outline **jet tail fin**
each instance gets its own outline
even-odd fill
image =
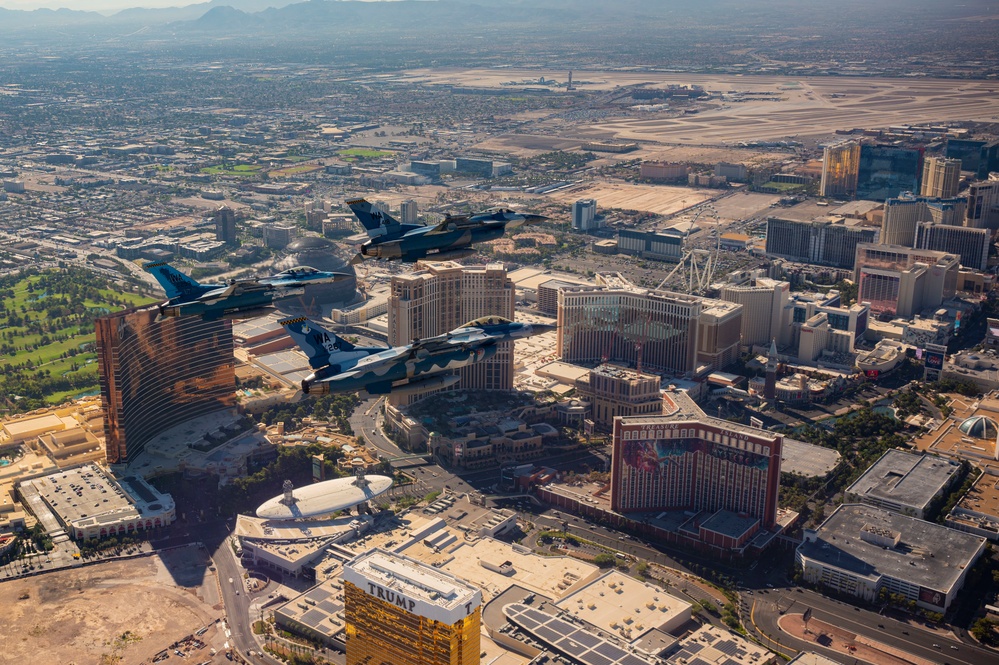
[[[193,279],[164,262],[152,262],[143,265],[143,269],[151,273],[164,289],[169,300],[180,297],[195,297],[199,295],[205,290],[203,286]]]
[[[281,320],[277,323],[281,324],[296,343],[306,354],[313,369],[318,369],[334,363],[337,354],[354,351],[354,345],[305,317],[295,317]]]
[[[387,213],[377,208],[365,199],[361,198],[345,201],[365,229],[369,237],[374,238],[386,235],[390,236],[401,232],[402,226],[399,222]]]

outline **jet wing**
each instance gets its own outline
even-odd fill
[[[244,281],[236,282],[233,286],[235,289],[234,295],[241,295],[245,293],[256,291],[266,290],[276,285],[271,282],[266,282],[259,280],[253,280],[251,281]]]
[[[455,230],[454,221],[446,220],[441,222],[425,233],[424,235],[436,235],[451,232]]]
[[[456,335],[448,334],[426,339],[414,341],[411,345],[412,350],[425,350],[430,352],[442,349],[471,345],[478,345],[488,340],[490,336],[479,330],[472,330]]]
[[[205,293],[199,300],[205,303],[212,304],[224,299],[227,299],[235,294],[238,284],[233,284],[224,289],[218,289]]]
[[[411,352],[410,346],[396,347],[370,355],[357,361],[350,371],[359,372],[370,369],[384,363],[392,363],[407,359]]]

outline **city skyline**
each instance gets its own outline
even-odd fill
[[[11,663],[153,663],[176,657],[204,665],[292,662],[411,665],[640,665],[892,662],[999,664],[999,401],[999,98],[999,28],[994,0],[853,0],[780,3],[568,0],[492,1],[84,0],[63,10],[21,10],[49,0],[0,0],[0,603],[22,632],[3,647]]]

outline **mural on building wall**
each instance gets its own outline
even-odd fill
[[[623,461],[627,466],[646,473],[664,473],[667,466],[679,462],[679,458],[689,454],[702,454],[749,468],[765,471],[769,468],[769,457],[698,438],[673,438],[675,439],[627,440],[622,442]]]

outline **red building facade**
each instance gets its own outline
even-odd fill
[[[776,526],[782,440],[780,435],[764,431],[754,432],[691,420],[679,420],[659,415],[615,418],[611,478],[611,509],[621,514],[679,510],[714,514],[724,510],[739,518],[754,518],[760,520],[757,528],[772,529]]]

